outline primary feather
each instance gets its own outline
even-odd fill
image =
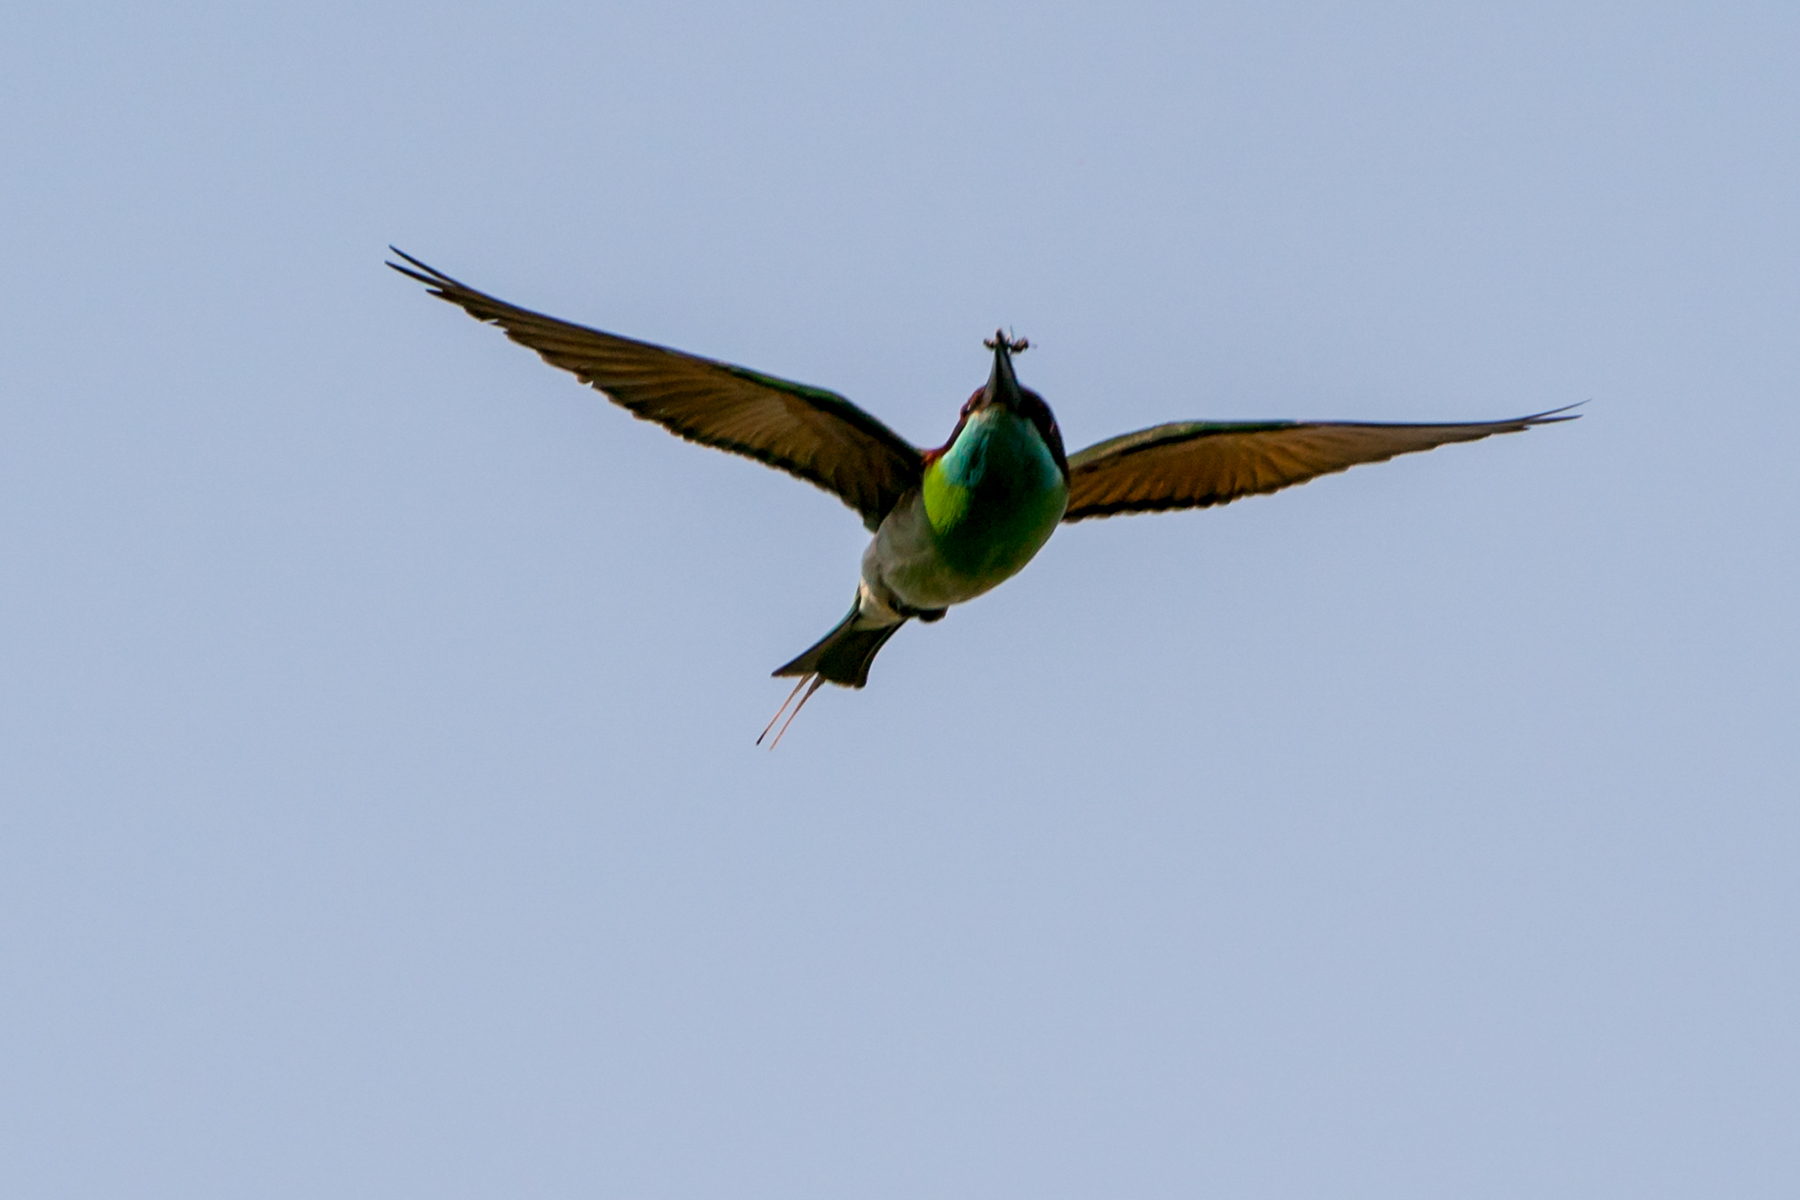
[[[1470,441],[1569,419],[1562,409],[1502,421],[1447,424],[1409,424],[1275,421],[1263,422],[1174,422],[1106,440],[1069,456],[1069,503],[1062,520],[1071,522],[1093,517],[1205,507],[1298,484],[1321,475],[1451,443]]]
[[[834,392],[590,328],[517,307],[469,287],[390,246],[410,266],[388,263],[394,270],[425,283],[433,293],[483,321],[498,325],[511,339],[538,352],[547,363],[570,372],[640,418],[655,422],[684,438],[753,458],[813,483],[841,497],[872,530],[923,474],[923,454],[876,418]]]

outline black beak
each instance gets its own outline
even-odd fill
[[[1020,405],[1022,398],[1011,360],[1011,345],[1003,332],[997,330],[992,344],[994,351],[994,364],[983,394],[983,406],[997,403],[1015,411]]]

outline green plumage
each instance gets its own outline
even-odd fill
[[[949,448],[926,468],[922,486],[924,506],[944,566],[982,591],[1016,574],[1044,544],[1062,517],[1068,494],[1062,473],[1040,434],[1030,421],[1005,408],[993,405],[972,415]]]

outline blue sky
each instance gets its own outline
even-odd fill
[[[0,933],[0,1178],[27,1196],[1789,1196],[1800,1183],[1797,919],[1800,284],[1800,19],[1781,5],[1295,5],[1221,7],[835,6],[38,6],[0,26]],[[767,676],[843,614],[865,533],[831,496],[646,426],[380,266],[389,242],[515,303],[842,391],[921,445],[939,444],[988,368],[979,340],[1003,323],[1032,339],[1020,376],[1053,405],[1071,447],[1175,417],[1489,419],[1589,400],[1577,423],[1403,459],[1221,509],[1071,526],[1016,581],[885,649],[865,692],[822,692],[772,756],[750,744],[787,689]]]

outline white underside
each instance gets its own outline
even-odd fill
[[[863,556],[858,598],[859,627],[871,628],[897,624],[906,619],[900,610],[919,611],[939,610],[973,599],[997,585],[998,580],[983,584],[950,568],[940,555],[921,493],[914,493],[900,504],[885,518]]]

